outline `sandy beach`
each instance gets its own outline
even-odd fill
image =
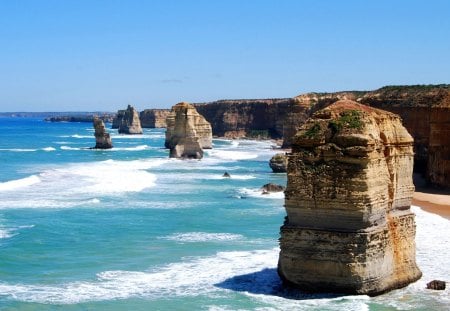
[[[418,174],[414,174],[414,183],[416,187],[416,190],[413,196],[412,205],[418,206],[422,208],[423,210],[440,215],[450,220],[450,191],[439,190],[426,186],[425,180]]]

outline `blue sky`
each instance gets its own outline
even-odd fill
[[[137,109],[170,107],[180,101],[199,102],[221,99],[290,97],[313,91],[366,90],[394,84],[417,84],[450,83],[450,0],[416,0],[341,1],[325,0],[214,0],[109,1],[84,0],[0,0],[0,111],[54,111],[101,110],[114,111],[132,103]]]

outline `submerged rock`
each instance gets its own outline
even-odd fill
[[[446,281],[434,280],[426,284],[427,288],[427,289],[440,290],[445,290],[446,286]]]
[[[211,125],[200,115],[199,115],[193,105],[183,102],[172,107],[172,109],[166,120],[167,124],[165,147],[170,149],[170,157],[181,158],[190,158],[201,159],[203,156],[203,148],[208,149],[212,148],[212,134]]]
[[[93,126],[95,130],[95,134],[96,144],[94,148],[97,149],[110,149],[113,147],[110,135],[106,130],[103,120],[100,119],[96,117],[94,117],[93,122]]]
[[[138,112],[132,107],[133,106],[128,105],[127,109],[123,111],[124,112],[120,111],[118,113],[118,119],[120,115],[121,117],[120,121],[118,121],[118,133],[125,134],[142,134],[143,132],[142,130]]]
[[[288,159],[285,153],[277,153],[270,159],[269,164],[269,165],[274,173],[286,173],[287,171],[287,167]]]
[[[412,180],[413,158],[413,139],[403,126],[399,117],[391,113],[358,104],[352,101],[343,100],[315,113],[301,128],[293,139],[292,152],[289,156],[288,181],[285,193],[285,206],[288,216],[281,230],[278,270],[280,276],[286,283],[307,291],[320,292],[336,292],[374,295],[405,286],[421,277],[415,258],[415,220],[410,208],[414,187]]]
[[[229,173],[227,172],[225,172],[222,177],[226,178],[230,178],[231,177]]]

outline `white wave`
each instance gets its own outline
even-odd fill
[[[4,228],[0,228],[0,239],[6,239],[11,237],[15,235],[11,233],[10,230]]]
[[[119,134],[111,133],[111,137],[114,142],[114,140],[129,139],[146,139],[161,138],[165,137],[165,135],[147,134],[139,134],[133,135],[123,134]]]
[[[20,226],[11,228],[0,227],[0,239],[5,239],[10,238],[17,235],[18,234],[17,231],[23,229],[32,228],[35,226],[33,225],[22,225],[24,226]]]
[[[38,183],[42,181],[41,180],[37,175],[32,175],[21,179],[4,182],[0,183],[0,191],[9,191],[30,186]]]
[[[151,149],[151,147],[147,145],[137,145],[139,146],[129,147],[121,147],[117,148],[115,147],[109,150],[114,151],[138,151],[147,150]]]
[[[206,150],[205,153],[206,153],[211,157],[213,157],[224,160],[229,160],[234,161],[243,160],[254,159],[258,157],[258,153],[253,153],[246,151],[233,151],[221,150],[217,150],[211,149],[213,150]]]
[[[0,184],[0,190],[10,190],[0,201],[0,208],[60,208],[98,204],[98,199],[91,199],[106,195],[121,195],[128,192],[139,192],[156,185],[156,175],[148,170],[169,161],[166,159],[149,159],[147,160],[120,161],[109,160],[105,161],[70,164],[63,166],[45,170],[37,176],[33,175],[25,179]],[[23,188],[27,185],[35,184],[32,188]]]
[[[53,147],[46,147],[41,149],[44,151],[48,151],[47,152],[51,151],[55,151],[56,149]]]
[[[241,188],[237,190],[240,195],[240,197],[250,197],[268,199],[284,199],[284,193],[283,191],[279,192],[272,192],[264,194],[262,190],[260,189]]]
[[[85,135],[73,134],[75,135],[71,135],[70,137],[79,139],[88,138],[93,138],[93,135]],[[66,136],[61,136],[64,137]]]
[[[180,242],[220,242],[238,240],[243,239],[243,236],[238,234],[224,233],[217,233],[195,232],[190,232],[186,233],[178,233],[163,237],[160,239],[170,240]]]
[[[265,268],[275,269],[278,257],[278,249],[254,251],[219,252],[215,256],[203,257],[171,264],[153,269],[148,272],[126,271],[106,271],[98,274],[96,280],[91,282],[72,282],[53,286],[44,284],[33,285],[0,283],[0,297],[5,296],[16,300],[43,303],[69,304],[92,301],[96,301],[134,297],[159,298],[177,296],[195,296],[219,292],[224,290],[214,285],[234,276],[255,272]]]
[[[61,148],[59,149],[64,150],[82,150],[82,148],[74,147],[66,146],[64,145],[59,147]]]
[[[38,150],[38,149],[16,148],[4,148],[0,149],[0,151],[19,152],[33,152]]]

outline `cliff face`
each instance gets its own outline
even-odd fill
[[[118,129],[122,120],[123,119],[125,114],[125,110],[118,110],[118,111],[116,115],[113,119],[111,128],[114,129]]]
[[[142,134],[143,132],[141,126],[138,112],[131,106],[129,104],[126,110],[124,110],[122,117],[119,122],[118,131],[119,133],[128,134]],[[121,114],[121,110],[118,113],[118,119]]]
[[[211,125],[196,111],[195,107],[187,103],[183,102],[172,107],[171,111],[167,118],[167,125],[165,147],[170,149],[170,157],[183,158],[195,158],[200,159],[203,155],[203,149],[208,149],[212,148],[212,134]]]
[[[421,273],[415,262],[415,232],[414,215],[409,211],[414,187],[412,181],[413,159],[413,140],[396,115],[346,100],[337,102],[322,110],[316,112],[302,127],[293,139],[292,152],[289,157],[285,205],[288,217],[281,228],[280,253],[278,269],[281,277],[289,283],[308,291],[324,291],[376,295],[392,289],[403,287],[421,277]]]
[[[167,127],[166,120],[167,116],[169,115],[170,111],[169,109],[145,109],[145,110],[141,112],[139,116],[142,128],[165,128]]]
[[[243,137],[254,138],[272,138],[276,139],[281,138],[286,135],[285,130],[287,122],[292,119],[302,121],[306,120],[309,110],[309,106],[306,106],[292,98],[284,99],[246,100],[224,100],[202,104],[194,104],[197,110],[212,126],[214,136],[233,138],[239,138]]]
[[[417,86],[385,87],[375,91],[369,92],[360,98],[360,102],[367,105],[393,112],[401,116],[404,125],[414,138],[415,166],[415,171],[424,174],[428,182],[437,187],[450,188],[450,85],[433,85],[431,86]]]
[[[93,126],[95,130],[95,134],[96,144],[94,148],[97,149],[109,149],[113,148],[112,143],[109,132],[107,134],[103,120],[100,119],[96,117],[94,117],[93,122]]]

